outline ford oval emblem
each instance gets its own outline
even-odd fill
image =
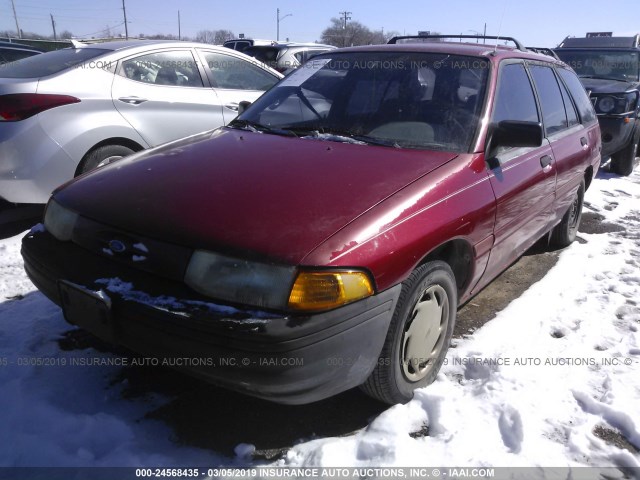
[[[127,247],[125,243],[119,240],[111,240],[108,245],[111,250],[116,253],[121,253],[125,251]]]

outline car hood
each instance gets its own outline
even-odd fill
[[[593,93],[608,94],[622,93],[631,90],[636,90],[640,86],[638,82],[629,82],[620,80],[604,79],[579,77],[586,90],[593,92]]]
[[[93,220],[133,233],[198,249],[207,249],[245,257],[255,256],[277,262],[297,264],[314,248],[360,215],[418,178],[456,157],[456,153],[410,150],[278,136],[223,128],[177,141],[118,161],[71,182],[53,194],[59,203]]]

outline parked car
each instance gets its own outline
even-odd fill
[[[47,205],[44,223],[24,237],[22,250],[27,274],[44,294],[61,306],[67,320],[105,340],[121,344],[229,388],[281,403],[308,403],[360,385],[371,396],[388,403],[409,401],[415,389],[431,384],[445,359],[458,309],[543,236],[559,247],[571,244],[580,223],[584,194],[600,164],[600,134],[595,112],[576,74],[561,61],[517,47],[478,45],[454,41],[349,48],[320,55],[286,77],[226,127],[132,155],[58,188]]]
[[[24,58],[36,55],[42,53],[42,51],[36,48],[26,45],[18,43],[0,41],[0,67],[8,63]],[[2,72],[0,69],[0,76]]]
[[[334,46],[311,43],[281,43],[274,45],[255,45],[247,48],[242,52],[253,57],[282,73],[287,73],[292,70],[297,68],[315,55],[336,49]]]
[[[253,101],[280,79],[281,75],[249,57],[222,47],[187,42],[129,41],[105,43],[59,50],[20,60],[4,67],[0,79],[0,200],[6,204],[45,203],[54,188],[78,175],[110,161],[150,147],[226,124],[236,116],[239,101]]]
[[[242,52],[246,49],[255,45],[263,45],[268,46],[277,44],[277,42],[272,40],[267,40],[244,38],[234,39],[228,40],[223,43],[223,46],[232,49]]]
[[[640,153],[639,147],[640,139],[640,84],[640,35],[629,37],[596,36],[588,34],[586,38],[577,38],[567,37],[555,50],[558,56],[575,70],[589,94],[597,113],[602,135],[603,158],[611,157],[610,169],[615,173],[626,176],[630,174],[637,162],[636,158]]]

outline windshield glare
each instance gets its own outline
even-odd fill
[[[364,52],[358,53],[328,54],[316,57],[291,74],[263,96],[238,118],[242,121],[274,129],[291,130],[297,135],[321,139],[355,138],[366,143],[368,139],[396,147],[445,150],[457,152],[467,152],[477,127],[488,75],[488,62],[482,58],[426,53]]]
[[[575,70],[578,75],[582,77],[588,77],[612,79],[624,81],[638,81],[639,78],[640,68],[638,52],[604,51],[562,51],[562,48],[555,51],[561,59]]]

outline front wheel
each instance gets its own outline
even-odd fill
[[[434,381],[447,353],[455,322],[457,307],[457,292],[455,278],[447,263],[440,261],[431,261],[417,268],[402,285],[401,292],[377,366],[361,388],[366,394],[388,404],[405,403],[412,399],[414,390],[428,385]]]
[[[563,217],[561,221],[552,231],[550,240],[550,244],[556,247],[563,248],[569,246],[576,238],[578,229],[580,225],[582,214],[583,201],[585,189],[585,183],[583,179],[574,197],[571,205]]]
[[[104,145],[94,149],[87,154],[82,161],[78,174],[82,174],[94,169],[104,166],[114,161],[134,153],[135,152],[131,149],[122,145]]]
[[[622,150],[612,155],[611,162],[611,170],[612,172],[622,176],[627,176],[631,174],[635,165],[639,142],[634,134],[630,143]]]

